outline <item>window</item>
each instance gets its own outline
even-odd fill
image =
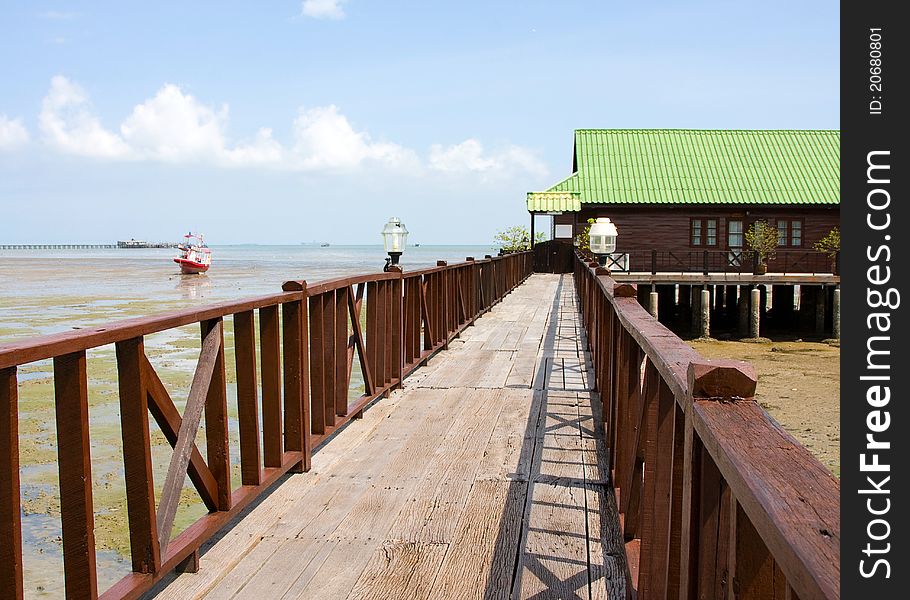
[[[790,246],[795,246],[797,247],[802,245],[802,221],[794,220],[790,222]]]
[[[706,245],[711,246],[717,246],[717,219],[707,219],[706,222]]]
[[[727,224],[728,234],[728,247],[733,248],[743,248],[743,221],[738,219],[734,220],[728,220]]]
[[[573,238],[573,224],[556,224],[555,227],[555,238],[561,239],[568,238]]]
[[[801,219],[777,219],[776,223],[778,234],[778,245],[782,247],[802,247],[802,226],[803,224]]]
[[[778,246],[786,246],[788,237],[788,226],[787,221],[779,219],[777,220],[778,242]]]
[[[692,246],[717,246],[717,219],[711,219],[691,218],[690,237],[690,242]]]

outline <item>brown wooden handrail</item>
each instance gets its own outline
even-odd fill
[[[754,400],[757,376],[751,366],[741,361],[707,360],[656,320],[637,302],[635,285],[616,283],[605,271],[576,254],[575,279],[597,384],[603,399],[604,431],[610,454],[612,480],[620,512],[630,570],[627,575],[639,598],[769,598],[831,599],[840,597],[839,483],[816,458],[776,424]]]
[[[53,358],[59,463],[65,587],[68,598],[97,598],[86,360],[86,350],[114,343],[116,351],[132,572],[100,595],[104,598],[137,598],[172,570],[197,570],[199,547],[286,473],[308,471],[312,452],[376,399],[401,386],[402,380],[529,276],[533,267],[530,251],[407,272],[374,273],[319,282],[287,281],[281,293],[139,318],[0,345],[0,540],[0,598],[23,598],[18,433],[18,366]],[[145,353],[144,336],[198,322],[202,348],[187,407],[182,416]],[[231,486],[223,326],[226,319],[233,320],[241,474],[241,487]],[[210,512],[171,539],[169,529],[186,474]],[[160,502],[156,503],[152,471],[149,414],[175,450]],[[350,403],[348,398],[355,358],[363,376],[364,392]],[[205,418],[205,455],[195,446],[196,431]]]
[[[212,319],[302,299],[298,291],[281,293],[206,305],[200,308],[193,308],[161,313],[149,316],[117,320],[109,324],[19,340],[0,345],[0,369],[38,361],[73,352],[83,351],[96,347],[118,342]]]

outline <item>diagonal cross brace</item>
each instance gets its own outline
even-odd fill
[[[195,447],[195,440],[199,427],[208,391],[214,371],[222,336],[222,324],[219,320],[203,340],[201,352],[178,433],[177,439],[168,469],[157,514],[158,536],[162,557],[165,554],[192,451]]]

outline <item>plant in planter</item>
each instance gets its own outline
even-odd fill
[[[774,258],[778,244],[778,232],[776,228],[771,227],[767,221],[763,220],[758,220],[751,224],[745,234],[745,239],[750,250],[754,252],[756,257],[755,269],[755,274],[765,274],[767,271],[767,261]]]
[[[827,254],[831,260],[833,274],[838,274],[838,256],[840,249],[841,242],[839,228],[834,228],[820,240],[814,244],[814,250]]]
[[[505,254],[530,250],[530,233],[526,227],[518,225],[499,231],[494,238],[494,244],[499,246],[502,254]],[[546,240],[543,232],[538,232],[535,236],[535,243],[539,243]]]
[[[582,232],[577,235],[575,241],[575,245],[585,257],[592,257],[590,249],[590,239],[589,235],[592,224],[597,220],[593,218],[589,218],[587,221],[587,225]]]

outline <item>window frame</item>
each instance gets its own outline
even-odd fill
[[[742,217],[726,218],[726,248],[728,249],[745,250],[745,232],[747,228],[746,220]],[[740,239],[740,243],[737,247],[730,243],[730,236],[732,232],[731,223],[732,222],[740,223],[739,232],[736,232]]]
[[[689,246],[696,248],[710,248],[717,249],[722,247],[720,244],[720,217],[690,217],[689,236]],[[708,244],[709,222],[713,222],[713,232],[714,244]],[[699,230],[698,243],[695,242],[695,234],[696,224]]]
[[[775,219],[775,227],[779,235],[778,240],[779,240],[778,247],[785,248],[794,248],[796,249],[805,247],[805,219],[802,217],[783,217]],[[793,244],[793,224],[798,222],[799,238],[799,244]],[[780,226],[781,222],[786,224],[785,244],[780,244],[780,234],[782,230]]]

